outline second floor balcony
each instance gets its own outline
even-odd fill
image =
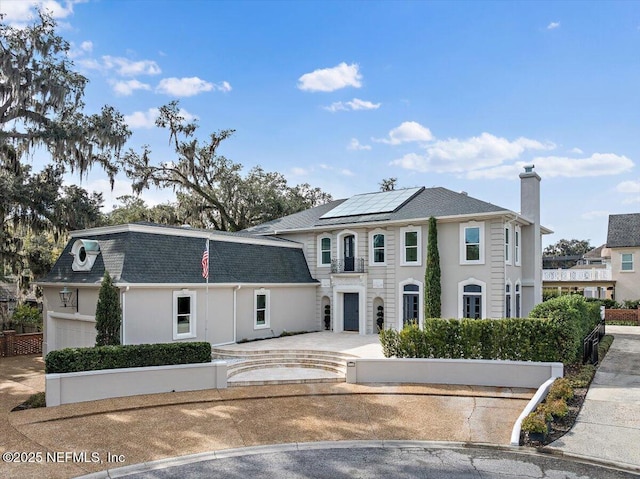
[[[585,282],[608,281],[612,281],[612,274],[610,269],[599,269],[593,268],[591,269],[545,269],[542,273],[542,278],[543,282]]]
[[[365,258],[344,258],[342,259],[331,259],[331,273],[365,273]]]

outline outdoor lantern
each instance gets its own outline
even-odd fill
[[[71,301],[72,291],[67,288],[67,286],[65,286],[59,293],[62,302],[64,307],[66,308]]]

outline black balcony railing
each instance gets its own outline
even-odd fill
[[[332,259],[331,264],[331,273],[365,273],[365,262],[364,258],[345,258],[343,259]]]

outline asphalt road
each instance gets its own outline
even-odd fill
[[[254,453],[213,459],[193,458],[193,462],[177,464],[168,460],[152,466],[161,468],[136,472],[122,476],[115,469],[113,477],[125,477],[129,479],[207,478],[216,479],[260,479],[264,478],[291,479],[354,479],[392,478],[397,479],[421,478],[436,479],[506,479],[510,478],[543,479],[607,479],[636,478],[640,475],[595,465],[538,454],[525,454],[490,448],[466,447],[352,447],[313,449],[303,449],[292,445],[289,451]]]

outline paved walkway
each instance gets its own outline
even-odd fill
[[[571,431],[561,438],[550,444],[549,449],[601,460],[633,468],[640,470],[640,327],[626,326],[607,326],[607,334],[613,334],[615,339],[609,351],[597,371],[576,422]]]

